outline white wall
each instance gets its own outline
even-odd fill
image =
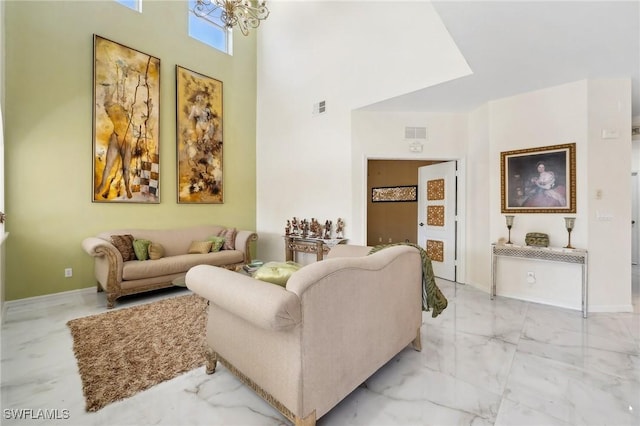
[[[464,282],[488,291],[490,283],[490,244],[507,235],[504,218],[500,210],[500,151],[576,142],[577,146],[577,221],[571,244],[590,250],[590,310],[630,310],[630,265],[629,235],[623,235],[630,221],[629,183],[631,147],[628,135],[607,148],[597,139],[599,127],[630,128],[630,89],[628,80],[579,81],[490,102],[467,114],[386,113],[356,110],[361,106],[445,80],[447,67],[453,79],[468,72],[468,66],[460,59],[429,4],[398,2],[397,8],[386,3],[368,2],[366,16],[355,3],[319,2],[274,2],[268,26],[261,27],[258,54],[257,200],[258,257],[268,260],[284,259],[283,231],[287,219],[293,216],[335,220],[338,216],[346,219],[346,234],[351,243],[362,244],[366,241],[365,197],[366,193],[365,167],[367,158],[426,159],[461,159],[465,175],[461,181],[465,198]],[[498,293],[580,309],[580,274],[575,265],[543,263],[534,267],[538,279],[535,286],[526,285],[526,271],[534,266],[510,262],[499,277]],[[552,246],[564,246],[568,238],[562,214],[517,214],[511,240],[524,244],[525,233],[537,231],[549,234]],[[421,155],[410,154],[403,139],[403,126],[427,126],[429,139]],[[596,183],[607,198],[607,209],[615,216],[611,223],[595,222],[593,196]],[[397,32],[382,32],[391,39],[379,40],[380,28],[397,18],[404,21]],[[600,158],[611,158],[619,170],[610,174],[593,165]],[[327,113],[322,116],[311,116],[313,102],[327,101]],[[413,66],[399,66],[411,58]],[[279,46],[275,52],[268,46]]]
[[[489,106],[486,104],[469,113],[469,127],[468,138],[466,146],[468,160],[466,169],[467,175],[467,186],[466,197],[467,201],[466,228],[466,269],[467,273],[466,283],[482,289],[488,292],[490,288],[491,258],[488,244],[491,240],[489,223],[490,223],[491,206],[487,191],[490,187],[490,183],[495,179],[495,173],[491,173],[491,149]]]
[[[336,220],[339,216],[345,219],[345,233],[352,243],[364,243],[361,218],[352,211],[363,193],[354,193],[354,175],[351,142],[351,113],[356,108],[468,74],[470,70],[429,2],[367,2],[364,14],[362,2],[307,2],[283,1],[270,3],[271,12],[268,23],[260,28],[258,44],[257,203],[258,256],[265,259],[284,259],[283,233],[286,220],[292,216]],[[312,104],[326,100],[327,112],[322,116],[312,117]]]
[[[490,173],[492,177],[490,188],[490,242],[508,236],[504,216],[501,212],[500,183],[500,153],[506,151],[576,142],[577,214],[571,216],[576,216],[576,225],[572,235],[572,246],[587,249],[588,225],[586,190],[588,184],[587,149],[587,81],[582,81],[489,102],[490,128]],[[513,259],[498,259],[497,294],[581,309],[581,272],[578,266],[544,262],[536,262]],[[567,214],[516,214],[510,240],[517,244],[524,245],[527,232],[543,232],[549,235],[551,246],[562,247],[567,244],[567,234],[563,217]],[[536,273],[536,284],[528,284],[526,278],[529,271]]]
[[[632,311],[631,300],[631,171],[632,164],[630,127],[631,129],[631,82],[627,78],[618,80],[590,80],[588,86],[588,128],[589,144],[588,148],[589,182],[586,196],[588,200],[589,234],[588,246],[590,258],[590,287],[591,309],[598,311]],[[604,129],[617,131],[620,136],[614,139],[602,139],[602,133]]]
[[[362,111],[354,111],[352,118],[352,183],[353,195],[352,210],[356,223],[351,229],[353,240],[366,245],[367,225],[366,221],[367,191],[367,159],[430,160],[458,160],[459,179],[458,188],[461,194],[465,193],[466,142],[468,138],[467,114],[401,113],[393,113]],[[427,127],[427,139],[421,153],[410,153],[408,143],[404,138],[404,128],[408,127]],[[459,246],[464,246],[464,213],[466,199],[459,199],[458,209],[461,231],[458,235]],[[465,269],[459,266],[457,276],[459,282],[465,282]],[[459,253],[459,260],[463,266],[464,253]]]

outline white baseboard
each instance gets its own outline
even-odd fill
[[[589,313],[617,313],[634,312],[633,305],[603,305],[589,306]]]
[[[70,296],[76,294],[87,294],[96,292],[96,285],[90,287],[44,295],[31,297],[20,299],[5,301],[2,311],[3,316],[8,308],[13,308],[31,304],[55,301],[59,299],[66,299]]]

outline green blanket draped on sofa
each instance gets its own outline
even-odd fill
[[[387,247],[402,245],[406,245],[414,247],[419,250],[422,261],[422,309],[427,312],[433,307],[432,316],[433,318],[437,317],[448,305],[448,301],[436,284],[433,272],[431,261],[426,252],[421,246],[411,243],[395,243],[393,244],[378,245],[372,248],[368,254],[372,254]]]

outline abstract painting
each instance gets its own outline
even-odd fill
[[[160,59],[122,45],[94,34],[93,116],[93,202],[114,202],[159,203],[159,124],[160,102]]]
[[[222,131],[223,115],[223,89],[222,82],[177,65],[176,70],[176,108],[178,203],[223,203],[223,135]]]

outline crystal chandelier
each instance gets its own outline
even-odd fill
[[[194,8],[194,13],[200,17],[220,13],[220,18],[226,27],[230,29],[235,26],[239,27],[244,36],[248,35],[250,28],[257,28],[262,20],[267,19],[269,12],[265,0],[196,0],[196,4]]]

